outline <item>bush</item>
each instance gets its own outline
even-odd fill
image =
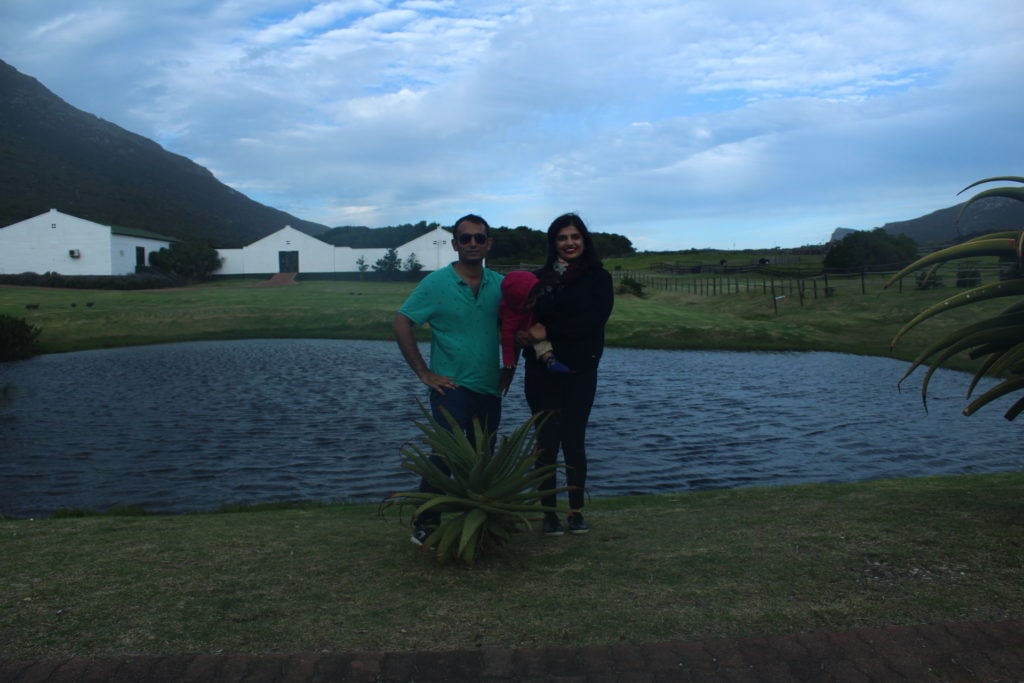
[[[904,264],[914,260],[917,255],[917,244],[913,239],[905,235],[891,235],[881,228],[877,228],[871,231],[858,231],[848,234],[840,241],[830,247],[823,261],[824,268],[832,270],[846,269],[895,264]]]
[[[422,549],[434,552],[440,562],[459,560],[469,566],[474,565],[479,557],[504,545],[515,532],[531,528],[530,517],[539,517],[545,510],[540,501],[544,496],[566,491],[565,487],[547,490],[539,488],[557,468],[556,464],[536,467],[536,431],[543,418],[532,417],[498,442],[495,433],[485,433],[479,422],[474,421],[474,438],[472,442],[460,428],[445,428],[421,405],[425,421],[415,423],[422,432],[421,444],[409,443],[401,449],[403,467],[428,480],[436,492],[411,491],[394,493],[385,500],[384,506],[414,506],[416,515],[430,511],[445,513],[440,524],[425,541]],[[439,458],[451,474],[447,475],[433,463],[432,457]],[[444,412],[450,426],[455,424],[449,414]]]
[[[34,355],[39,335],[40,329],[30,324],[26,320],[7,315],[0,315],[0,361],[20,360],[28,358]]]
[[[129,290],[162,288],[178,286],[179,282],[164,275],[151,272],[131,275],[106,276],[102,275],[63,275],[52,272],[42,273],[27,272],[19,274],[10,274],[0,275],[0,284],[57,288],[80,289]]]
[[[150,254],[149,259],[151,266],[188,282],[202,282],[208,280],[213,273],[220,268],[223,262],[216,249],[202,241],[194,240],[183,242],[177,242]]]
[[[616,294],[621,295],[632,295],[640,298],[644,298],[644,285],[638,281],[628,276],[622,278],[616,290]]]

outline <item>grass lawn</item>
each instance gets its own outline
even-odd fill
[[[0,587],[0,638],[10,659],[76,654],[437,650],[483,646],[531,646],[783,633],[955,620],[1019,618],[1024,612],[1021,572],[1024,564],[1024,474],[1003,474],[717,491],[594,500],[589,509],[593,531],[585,536],[544,537],[536,530],[516,536],[504,552],[472,568],[440,564],[408,542],[407,519],[392,509],[380,516],[375,505],[347,505],[214,514],[144,517],[109,516],[0,521],[4,579]]]

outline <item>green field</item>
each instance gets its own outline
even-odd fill
[[[382,283],[309,280],[291,286],[267,287],[256,281],[235,280],[177,289],[124,291],[54,289],[0,285],[0,313],[24,318],[40,329],[40,353],[181,341],[262,338],[391,339],[391,318],[413,285],[409,283]],[[918,310],[948,294],[950,290],[919,290],[912,286],[883,290],[883,276],[833,278],[827,283],[833,294],[826,297],[824,280],[765,279],[759,276],[714,276],[666,277],[626,270],[646,283],[643,297],[619,295],[607,329],[608,345],[638,348],[752,350],[823,350],[888,356],[890,339]],[[895,350],[896,357],[911,358],[928,340],[980,315],[980,310],[955,310],[926,324],[906,338]]]

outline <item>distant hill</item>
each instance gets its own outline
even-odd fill
[[[69,105],[31,77],[0,61],[0,227],[55,209],[104,224],[145,229],[180,239],[203,238],[222,248],[243,246],[287,226],[318,236],[328,230],[326,226],[304,220],[252,200],[217,180],[208,170],[186,158],[169,152],[150,140]]]
[[[902,234],[910,237],[923,247],[935,247],[957,243],[974,236],[1002,230],[1024,229],[1024,202],[1000,198],[986,198],[970,206],[957,224],[955,219],[964,203],[936,211],[918,218],[887,223],[880,227],[890,234],[897,235]],[[841,227],[834,229],[829,241],[835,243],[856,230]],[[976,191],[987,189],[988,185],[979,187]],[[999,183],[993,183],[990,187],[997,187]]]
[[[436,223],[428,223],[421,221],[416,224],[407,224],[398,226],[377,228],[371,228],[364,226],[341,226],[334,228],[318,237],[324,241],[335,246],[343,246],[355,248],[396,248],[442,226]]]
[[[881,227],[891,234],[905,234],[922,245],[950,244],[974,236],[1000,230],[1024,229],[1024,202],[1001,198],[986,198],[971,205],[964,214],[957,225],[955,219],[963,204],[942,209],[916,219],[887,223]],[[988,185],[977,188],[978,191],[989,188]],[[999,186],[999,183],[993,183],[991,187]]]

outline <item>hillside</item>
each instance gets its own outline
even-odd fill
[[[946,244],[953,243],[972,236],[999,230],[1024,229],[1024,202],[1001,198],[987,198],[971,205],[960,219],[959,225],[954,221],[963,203],[936,211],[916,219],[887,223],[881,227],[891,234],[905,234],[921,244]],[[981,186],[964,194],[969,198],[973,192],[988,189],[989,186]],[[999,183],[993,183],[991,187],[999,186]]]
[[[210,171],[182,156],[168,152],[157,143],[69,105],[32,78],[0,60],[0,227],[55,209],[104,224],[146,229],[177,238],[203,238],[222,248],[246,245],[287,225],[314,235],[324,233],[328,227],[301,219],[256,202],[217,180]]]

